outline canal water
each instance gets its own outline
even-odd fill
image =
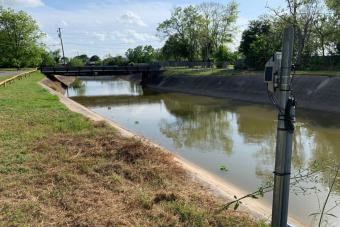
[[[68,96],[107,118],[136,133],[141,134],[210,172],[248,193],[255,191],[263,185],[270,183],[274,166],[276,134],[276,111],[273,106],[253,104],[228,100],[174,93],[159,93],[149,90],[143,90],[141,86],[132,82],[121,80],[85,80],[76,88],[69,88]],[[292,161],[293,177],[292,182],[297,182],[291,187],[289,215],[308,226],[317,226],[321,211],[324,210],[323,226],[340,226],[340,171],[335,179],[337,168],[340,164],[340,114],[306,111],[298,109]],[[260,200],[264,205],[271,206],[272,195],[270,191]]]

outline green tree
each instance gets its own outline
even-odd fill
[[[75,58],[71,58],[68,63],[69,66],[74,67],[81,67],[85,65],[85,64],[82,59],[78,57],[73,57]]]
[[[88,62],[91,64],[100,65],[102,64],[102,62],[99,56],[95,55],[94,55],[90,57]],[[85,64],[87,63],[86,61]]]
[[[215,61],[217,66],[221,66],[222,61],[223,62],[227,62],[229,64],[235,64],[237,60],[238,56],[238,54],[237,52],[233,52],[224,45],[220,45],[216,51],[215,50],[214,59]]]
[[[104,59],[103,60],[103,65],[119,66],[123,66],[127,64],[127,59],[123,58],[125,57],[119,56],[113,57],[110,55],[109,55]]]
[[[330,16],[322,13],[314,23],[313,35],[312,38],[315,44],[314,50],[321,50],[322,56],[326,56],[326,53],[335,53],[337,52],[336,47],[337,42],[340,42],[337,36],[337,32],[339,32],[337,26],[337,22],[333,16]]]
[[[280,27],[275,24],[267,18],[259,18],[261,19],[251,21],[249,27],[243,32],[239,50],[245,57],[245,62],[249,67],[257,69],[262,69],[269,58],[273,53],[281,49],[281,31],[274,29]]]
[[[227,43],[232,41],[233,34],[235,29],[233,25],[235,24],[237,17],[237,10],[238,6],[235,1],[231,1],[228,5],[224,5],[220,3],[213,2],[209,2],[203,3],[198,6],[198,12],[202,15],[203,19],[203,26],[200,33],[201,46],[203,58],[206,60],[210,59],[211,55],[220,47]]]
[[[56,60],[55,53],[53,52],[48,52],[44,50],[41,56],[42,59],[41,64],[42,67],[51,66],[56,66],[58,63],[57,58]]]
[[[326,5],[327,5],[329,9],[333,10],[335,15],[338,17],[340,17],[340,1],[338,0],[326,0]]]
[[[180,56],[187,59],[190,61],[197,59],[199,55],[199,44],[200,30],[203,26],[203,17],[199,13],[197,7],[189,6],[185,8],[178,7],[174,9],[171,15],[170,19],[166,20],[160,24],[157,29],[159,36],[163,37],[168,39],[172,37],[171,42],[173,45],[174,41],[181,44],[181,46],[186,46],[186,50],[179,53],[184,55]]]
[[[172,13],[170,18],[159,24],[157,30],[160,37],[167,39],[165,46],[161,49],[164,56],[176,59],[186,59],[190,61],[201,59],[206,60],[210,59],[220,46],[224,45],[232,40],[233,36],[234,27],[237,17],[237,5],[233,0],[229,4],[225,5],[215,2],[211,2],[203,3],[197,6],[189,6],[184,8],[180,7],[175,8]]]
[[[92,58],[88,59],[92,62],[96,62],[101,61],[100,57],[96,55],[94,55],[90,57]]]
[[[83,55],[76,56],[72,59],[71,60],[71,61],[75,61],[75,59],[77,59],[76,62],[77,62],[81,61],[82,63],[82,65],[84,65],[88,63],[88,61],[90,61],[89,57],[85,54],[81,54]],[[93,61],[96,62],[97,64],[97,61]],[[75,63],[78,64],[80,63]]]
[[[323,13],[321,0],[285,0],[287,7],[284,8],[272,9],[272,11],[276,17],[282,21],[286,25],[293,25],[295,32],[295,47],[296,65],[303,65],[305,61],[311,57],[310,47],[314,41],[312,38],[313,31],[315,22],[318,20],[318,16]]]
[[[51,52],[50,52],[54,59],[57,64],[60,64],[61,62],[62,57],[61,56],[61,50],[59,49]]]
[[[18,68],[23,67],[38,66],[41,62],[41,55],[43,54],[43,50],[39,44],[39,40],[43,37],[43,33],[39,29],[38,25],[34,19],[23,11],[16,12],[11,9],[5,9],[0,7],[0,66],[5,67],[16,67]]]
[[[77,58],[81,59],[84,63],[86,63],[90,60],[88,56],[86,54],[82,54],[82,55],[77,56]],[[96,61],[98,61],[97,59]]]
[[[129,62],[136,63],[149,63],[156,60],[157,58],[157,52],[152,46],[148,45],[146,46],[137,46],[137,47],[133,49],[129,48],[126,52],[126,56],[129,61]]]
[[[332,31],[333,29],[333,33],[331,37],[331,42],[333,42],[335,47],[335,52],[338,54],[340,54],[340,1],[338,0],[326,0],[326,4],[328,7],[328,8],[332,13],[332,15],[328,17],[332,18],[330,19],[333,26]]]
[[[189,55],[189,50],[187,47],[186,42],[183,42],[183,40],[179,38],[180,37],[176,34],[171,36],[166,40],[166,41],[164,45],[161,49],[161,53],[162,57],[166,60],[174,60],[179,61],[183,59],[188,59]]]

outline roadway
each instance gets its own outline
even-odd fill
[[[14,76],[25,72],[28,70],[20,70],[16,71],[0,71],[0,76]]]

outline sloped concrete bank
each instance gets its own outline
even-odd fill
[[[153,75],[153,77],[147,85],[147,87],[156,90],[170,92],[178,92],[222,98],[229,98],[237,100],[259,103],[270,103],[267,93],[266,86],[263,81],[263,77],[259,75],[247,76],[160,76]],[[300,108],[323,111],[340,113],[340,77],[312,76],[296,76],[293,81],[293,87],[295,96],[298,102],[298,107]]]

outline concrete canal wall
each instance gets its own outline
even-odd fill
[[[229,98],[237,100],[259,103],[270,103],[267,93],[266,86],[263,81],[263,77],[259,75],[260,76],[169,76],[153,75],[149,81],[147,87],[161,91],[190,93],[190,94],[216,97],[221,98]],[[298,102],[298,107],[308,109],[340,113],[340,77],[312,76],[295,76],[293,83],[293,87],[295,96]]]
[[[266,86],[261,75],[241,76],[163,76],[157,73],[152,73],[143,84],[152,89],[165,92],[177,92],[222,98],[229,98],[249,102],[271,104],[267,94]],[[293,86],[294,94],[298,102],[298,108],[340,113],[340,77],[314,76],[295,76],[293,82]],[[64,85],[68,86],[75,78],[71,78],[59,76],[54,76],[53,80],[60,82]],[[143,79],[141,74],[133,74],[122,78],[133,81],[140,81]],[[94,79],[92,77],[87,79]],[[108,79],[112,79],[110,76]]]

